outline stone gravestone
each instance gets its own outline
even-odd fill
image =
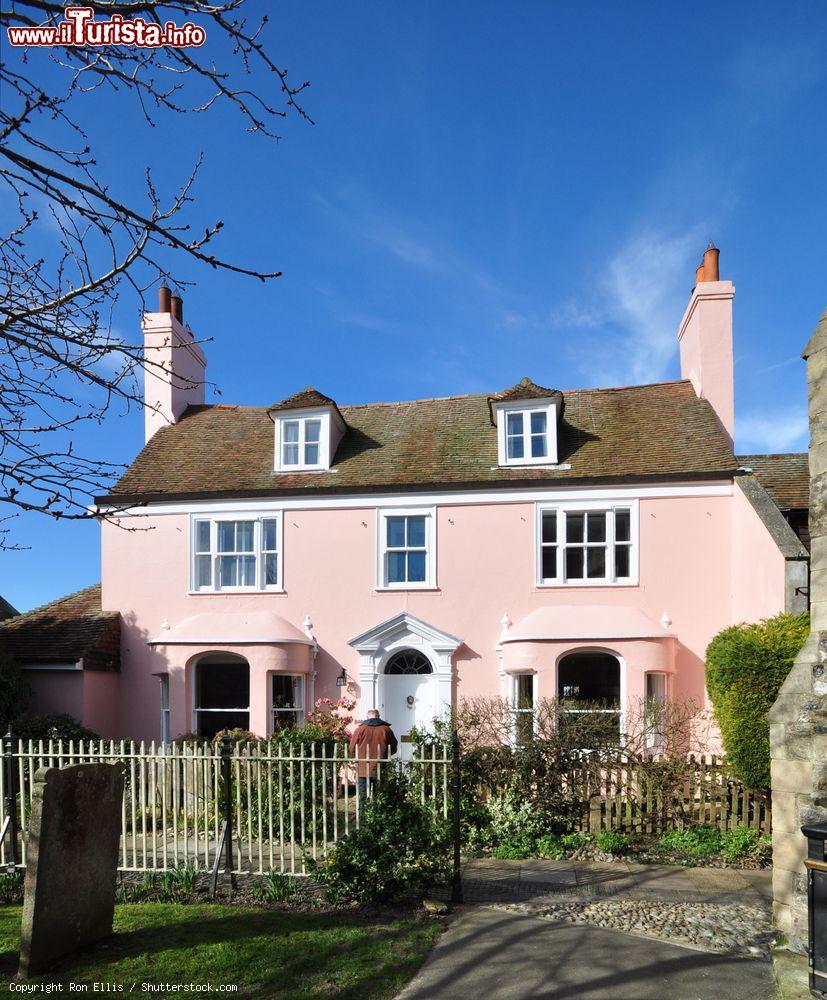
[[[124,781],[121,765],[115,764],[80,764],[61,769],[55,768],[42,769],[36,772],[27,844],[27,863],[18,978],[27,978],[47,969],[60,959],[112,934],[121,809]]]

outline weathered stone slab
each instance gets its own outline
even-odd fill
[[[61,959],[112,934],[121,809],[124,780],[120,764],[82,764],[61,769],[55,768],[42,769],[36,772],[27,844],[27,863],[18,978],[26,978],[44,971]]]

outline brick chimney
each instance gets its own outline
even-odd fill
[[[678,337],[680,348],[681,377],[691,381],[698,396],[708,400],[714,411],[731,446],[734,438],[734,383],[733,360],[732,305],[735,292],[732,282],[719,280],[719,250],[710,242],[696,271],[696,284],[679,328]]]
[[[204,386],[206,367],[206,356],[195,342],[191,330],[183,322],[183,302],[180,295],[172,293],[165,283],[158,288],[158,311],[143,313],[142,328],[144,338],[145,376],[144,396],[145,402],[145,438],[148,442],[158,430],[177,421],[187,406],[204,402]]]

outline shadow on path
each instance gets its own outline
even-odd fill
[[[551,923],[531,917],[476,907],[462,915],[440,941],[413,982],[400,995],[399,1000],[557,1000],[695,1000],[768,1000],[773,994],[772,970],[769,962],[707,953],[593,927]]]

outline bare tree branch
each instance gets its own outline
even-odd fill
[[[212,246],[223,225],[220,218],[196,225],[192,216],[200,158],[175,192],[159,193],[148,166],[143,194],[117,193],[99,170],[94,151],[95,135],[87,135],[74,111],[78,102],[100,88],[112,89],[123,100],[135,100],[151,126],[165,113],[207,113],[223,103],[237,110],[244,130],[277,139],[276,124],[290,114],[313,124],[299,100],[308,83],[291,84],[287,70],[276,63],[264,43],[265,15],[250,23],[244,15],[249,0],[206,3],[195,0],[92,2],[96,18],[140,18],[157,26],[192,21],[207,29],[211,59],[202,48],[69,45],[32,49],[5,49],[0,74],[3,102],[0,113],[0,192],[15,216],[0,237],[0,502],[17,511],[38,511],[60,518],[87,518],[92,497],[105,491],[123,467],[90,454],[77,454],[73,444],[74,430],[86,424],[101,424],[117,401],[121,412],[144,404],[137,376],[161,363],[145,357],[141,343],[118,334],[112,327],[113,310],[125,290],[142,310],[146,291],[163,279],[181,288],[187,283],[171,274],[176,265],[188,261],[265,281],[282,273],[222,257]],[[49,0],[8,0],[0,14],[1,28],[57,26],[66,19],[63,4]],[[14,546],[9,525],[0,530],[0,550]],[[43,255],[43,225],[48,219],[50,252]]]

